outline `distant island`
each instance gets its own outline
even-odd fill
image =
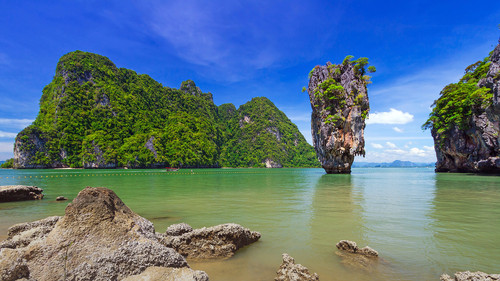
[[[365,168],[380,167],[384,168],[415,167],[434,167],[436,163],[423,163],[419,162],[415,163],[416,162],[406,161],[396,160],[390,163],[386,162],[381,163],[367,162],[354,162],[352,166],[354,168]]]
[[[134,168],[187,167],[197,168],[220,167],[320,167],[313,148],[286,115],[265,97],[257,97],[237,108],[232,104],[215,105],[211,93],[204,93],[190,80],[183,81],[180,89],[165,87],[145,74],[138,74],[132,70],[116,67],[112,61],[103,56],[87,52],[75,51],[60,57],[53,80],[44,88],[40,103],[40,111],[35,121],[17,135],[14,148],[13,168],[118,168],[123,167]]]

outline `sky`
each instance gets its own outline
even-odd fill
[[[435,162],[432,138],[429,131],[422,131],[421,126],[427,119],[431,105],[445,85],[458,81],[467,66],[485,57],[498,43],[500,35],[500,1],[294,1],[199,1],[195,0],[167,1],[12,1],[0,0],[0,161],[13,157],[13,144],[16,135],[37,117],[42,90],[53,78],[58,59],[70,51],[81,50],[106,56],[117,65],[150,76],[165,86],[178,88],[183,80],[192,79],[202,91],[213,93],[215,104],[232,103],[239,106],[258,96],[266,96],[295,123],[307,140],[311,143],[310,119],[311,109],[307,94],[300,91],[307,84],[309,70],[326,62],[339,63],[348,55],[367,58],[378,70],[373,75],[368,90],[371,108],[365,131],[366,157],[356,157],[357,162],[390,162],[396,160],[407,160],[415,162]]]

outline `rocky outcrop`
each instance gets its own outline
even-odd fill
[[[42,194],[43,190],[35,186],[13,185],[8,186],[0,186],[0,202],[22,201],[27,200],[38,200],[42,199],[44,195]]]
[[[492,53],[487,63],[478,67],[472,72],[473,76],[484,76],[477,83],[476,89],[482,88],[487,89],[492,96],[488,97],[484,103],[478,106],[465,109],[472,112],[471,116],[464,117],[463,125],[455,124],[450,124],[448,130],[440,130],[434,123],[431,132],[434,139],[436,155],[437,157],[436,172],[463,172],[486,173],[500,173],[500,43]],[[487,67],[486,75],[481,75],[482,67]],[[433,113],[435,118],[440,118],[439,113]],[[442,97],[445,95],[446,87],[442,93]],[[465,83],[463,77],[460,83]],[[456,114],[464,115],[461,111]],[[445,119],[439,122],[447,122]],[[477,66],[477,64],[471,66]]]
[[[259,232],[252,231],[237,224],[231,223],[193,230],[188,224],[182,224],[170,226],[165,234],[159,235],[161,243],[166,246],[174,249],[186,258],[198,260],[218,258],[227,258],[233,256],[238,249],[255,242],[259,240],[261,236]]]
[[[369,110],[368,96],[366,87],[369,77],[364,75],[364,67],[368,61],[351,61],[347,57],[342,64],[335,65],[328,62],[325,66],[316,66],[311,72],[307,91],[309,95],[312,110],[311,119],[312,140],[319,160],[327,173],[350,173],[355,155],[365,155],[364,144],[364,136],[365,120]]]
[[[314,280],[318,281],[319,277],[317,273],[310,273],[308,269],[304,266],[300,264],[295,264],[295,260],[290,256],[287,253],[282,254],[283,261],[280,267],[277,272],[277,277],[273,280],[278,281],[314,281]]]
[[[49,280],[61,280],[66,276],[66,280],[121,280],[129,276],[140,274],[150,267],[189,268],[185,259],[174,250],[165,246],[159,242],[152,223],[131,211],[118,197],[113,191],[105,188],[94,188],[88,187],[81,191],[71,204],[67,206],[64,217],[55,217],[36,222],[14,226],[9,231],[9,238],[2,245],[0,252],[0,280],[15,280],[21,278],[27,278],[40,281]]]
[[[500,280],[500,274],[489,274],[482,272],[479,271],[475,272],[466,271],[464,272],[459,272],[455,273],[454,278],[446,274],[441,275],[440,280],[443,281],[493,281]]]

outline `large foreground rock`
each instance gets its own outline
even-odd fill
[[[42,199],[44,195],[42,194],[43,190],[35,186],[15,185],[11,185],[7,186],[0,186],[0,202],[22,201],[27,200],[37,200]]]
[[[295,260],[290,256],[286,253],[282,254],[283,261],[280,267],[277,272],[277,277],[273,280],[278,281],[310,281],[319,280],[318,274],[314,273],[311,274],[308,269],[304,266],[300,264],[295,264]]]
[[[365,155],[364,144],[364,134],[365,122],[369,109],[367,89],[368,78],[364,75],[364,66],[346,59],[342,64],[336,65],[329,62],[323,66],[316,66],[311,72],[307,91],[309,95],[312,110],[311,119],[311,127],[313,144],[320,162],[327,173],[350,173],[355,155]]]
[[[500,280],[500,274],[489,274],[482,272],[479,271],[475,272],[466,271],[464,272],[459,272],[455,273],[454,278],[453,278],[446,274],[441,275],[440,280],[443,281],[493,281]]]
[[[203,259],[226,258],[233,256],[238,249],[255,242],[260,239],[261,235],[259,232],[252,231],[237,224],[231,223],[193,230],[189,225],[182,223],[183,224],[173,225],[168,228],[165,234],[159,236],[162,243],[166,246],[174,249],[186,258],[199,260]]]
[[[105,188],[94,188],[88,187],[81,191],[71,204],[67,206],[64,217],[58,218],[50,218],[41,221],[15,226],[9,230],[9,239],[0,247],[0,280],[8,281],[23,278],[40,281],[51,280],[63,280],[66,275],[66,280],[121,280],[129,276],[142,273],[149,267],[185,268],[184,272],[192,271],[183,257],[172,249],[165,246],[158,241],[152,223],[131,211],[118,197],[113,191]]]

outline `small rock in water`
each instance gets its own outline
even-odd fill
[[[68,200],[66,197],[62,196],[58,196],[56,199],[56,201],[63,201]]]
[[[290,256],[286,253],[282,254],[283,261],[280,267],[277,272],[277,277],[273,280],[278,281],[319,281],[319,277],[317,273],[310,273],[308,269],[304,266],[300,264],[295,264],[294,258]]]
[[[341,262],[344,266],[358,270],[359,269],[368,272],[373,272],[378,263],[378,252],[371,248],[367,246],[363,248],[359,248],[355,242],[347,240],[342,240],[335,245],[341,251],[335,253],[342,258]]]
[[[363,248],[359,248],[355,242],[347,240],[342,240],[336,244],[336,247],[341,250],[346,251],[351,253],[363,255],[371,257],[378,257],[378,252],[370,247],[368,246],[367,246]]]
[[[495,281],[500,280],[500,274],[489,274],[482,272],[479,271],[475,272],[466,271],[464,272],[459,272],[455,273],[454,278],[446,274],[441,275],[440,280],[443,281]]]

